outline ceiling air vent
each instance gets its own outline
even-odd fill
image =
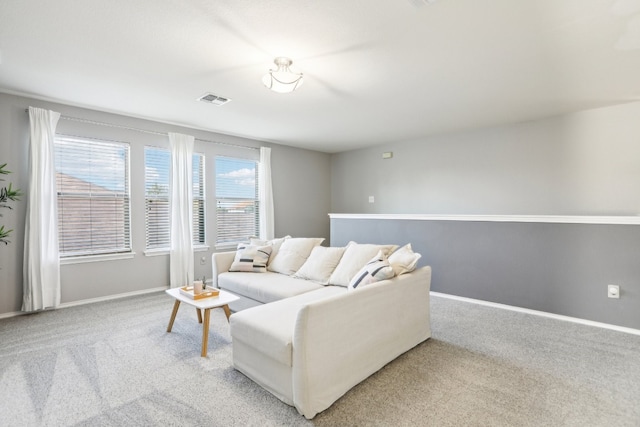
[[[220,106],[225,104],[232,100],[230,100],[230,99],[215,95],[211,93],[208,93],[197,99],[200,101]]]

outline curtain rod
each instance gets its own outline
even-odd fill
[[[168,133],[165,133],[127,126],[120,125],[97,121],[86,119],[63,115],[61,113],[60,118],[66,120],[97,125],[102,126],[111,127],[139,132],[149,134],[161,136],[168,136]],[[253,147],[233,144],[216,141],[207,140],[199,138],[195,138],[197,141],[239,148],[254,150],[259,150],[259,147]],[[28,107],[24,112],[29,112]]]

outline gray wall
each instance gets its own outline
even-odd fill
[[[376,219],[331,219],[331,240],[333,245],[342,246],[352,241],[403,245],[410,242],[414,250],[422,254],[419,265],[430,265],[432,269],[432,290],[440,292],[632,328],[640,328],[640,225],[571,224],[506,222]],[[607,298],[607,284],[618,284],[621,290],[621,299]]]
[[[13,173],[7,178],[18,188],[27,190],[29,125],[26,108],[30,106],[52,109],[65,115],[165,133],[170,131],[185,133],[206,140],[251,147],[268,146],[272,147],[272,180],[274,189],[275,225],[276,236],[283,235],[329,237],[330,177],[330,156],[326,154],[192,129],[5,94],[0,94],[0,163],[6,162]],[[61,265],[62,302],[66,303],[168,286],[169,255],[149,256],[144,255],[144,174],[143,151],[145,144],[168,147],[168,138],[119,128],[93,125],[66,120],[59,120],[57,133],[131,142],[132,245],[136,256],[132,259]],[[9,246],[0,246],[0,314],[20,311],[22,296],[22,259],[26,202],[24,197],[11,211],[4,209],[1,224],[14,229]],[[238,150],[196,140],[195,151],[204,153],[207,160],[207,243],[211,246],[207,252],[195,252],[195,276],[211,276],[211,253],[215,251],[213,233],[215,222],[214,182],[211,175],[215,154],[258,156],[257,150]],[[201,256],[206,260],[204,266],[199,263]]]
[[[390,143],[382,146],[337,154],[332,158],[332,211],[336,213],[385,213],[575,215],[637,215],[640,211],[640,101],[543,120],[432,137],[416,141]],[[393,151],[393,159],[382,160],[382,152]],[[375,204],[367,203],[370,195],[375,196]]]
[[[332,157],[332,212],[343,213],[490,215],[639,215],[640,208],[640,101],[536,121],[444,135],[336,154]],[[433,289],[441,292],[633,327],[640,328],[640,237],[637,226],[581,226],[569,224],[496,224],[453,222],[420,224],[419,228],[409,220],[399,224],[393,222],[339,224],[332,220],[331,245],[340,245],[352,240],[364,242],[378,237],[382,242],[411,243],[424,251],[423,263],[433,264]],[[624,292],[618,301],[606,299],[606,283],[620,284]],[[393,151],[393,159],[382,160],[382,152]],[[375,196],[375,204],[368,203],[368,196]]]

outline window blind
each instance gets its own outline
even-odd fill
[[[204,245],[206,241],[205,207],[205,178],[204,155],[200,154],[193,154],[193,175],[192,179],[193,183],[193,243],[196,244]]]
[[[59,238],[59,248],[61,257],[77,256],[127,252],[131,251],[130,234],[129,156],[129,144],[123,143],[57,137],[54,143],[54,156],[56,168],[56,182],[58,206]]]
[[[170,245],[170,220],[169,197],[170,150],[147,146],[145,150],[145,209],[146,249],[168,249]],[[205,215],[204,155],[197,153],[192,158],[193,177],[193,240],[194,244],[204,245],[206,236]]]
[[[221,246],[230,245],[247,240],[251,236],[257,236],[259,231],[258,169],[257,161],[218,156],[215,161],[216,182],[216,226],[217,234],[216,245]]]

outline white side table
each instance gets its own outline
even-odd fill
[[[220,290],[219,296],[206,298],[195,300],[181,294],[179,288],[166,289],[167,294],[175,298],[175,302],[167,330],[167,332],[171,332],[173,324],[181,302],[195,307],[198,315],[198,322],[203,324],[202,347],[201,356],[206,358],[208,341],[209,330],[210,310],[218,307],[223,309],[228,321],[231,314],[228,304],[239,299],[238,297],[230,293]],[[203,319],[200,310],[204,310],[204,321]]]

